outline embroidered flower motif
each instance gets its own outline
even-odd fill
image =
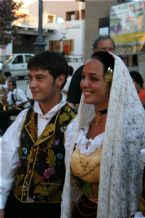
[[[62,126],[61,129],[62,133],[63,132],[66,130],[67,126]]]
[[[23,154],[27,155],[25,154],[27,154],[27,149],[28,148],[24,147],[22,149]]]
[[[54,167],[50,167],[46,169],[45,170],[43,176],[44,181],[45,180],[49,180],[50,177],[55,174],[55,172]]]
[[[60,143],[60,140],[55,140],[54,143],[55,147],[56,146]]]
[[[63,154],[57,154],[57,158],[60,160],[64,159],[63,158]]]
[[[26,158],[28,151],[26,147],[23,147],[22,150],[22,159],[26,159]]]

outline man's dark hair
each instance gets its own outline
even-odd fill
[[[97,49],[98,45],[99,42],[103,40],[103,41],[106,40],[111,40],[114,48],[115,50],[115,44],[112,38],[108,35],[102,35],[100,36],[94,40],[93,45],[92,43],[92,47],[93,51],[95,49]]]
[[[65,76],[65,81],[61,88],[64,86],[68,75],[68,65],[67,61],[63,55],[61,53],[53,51],[45,51],[43,52],[38,54],[34,56],[30,59],[29,58],[28,67],[27,65],[28,70],[35,69],[37,69],[48,70],[49,72],[53,77],[55,80],[59,75],[64,74]]]
[[[143,86],[144,81],[141,75],[138,71],[130,71],[130,75],[134,81],[136,81],[142,88]]]
[[[6,77],[10,77],[11,76],[11,72],[7,71],[3,73]]]

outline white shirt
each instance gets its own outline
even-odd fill
[[[5,205],[7,197],[10,191],[15,178],[15,174],[17,167],[19,159],[18,153],[18,149],[20,145],[19,141],[22,128],[28,109],[25,109],[18,115],[15,121],[8,129],[5,133],[2,139],[0,146],[0,161],[1,165],[0,170],[0,209],[3,209]],[[38,103],[36,101],[34,105],[34,110],[38,115],[38,135],[39,137],[45,127],[53,116],[60,110],[60,108],[64,106],[66,102],[64,98],[62,98],[61,102],[52,108],[47,114],[43,115]]]
[[[12,105],[13,103],[11,95],[14,94],[14,98],[16,102],[16,105],[18,105],[28,100],[27,99],[27,98],[23,90],[22,90],[18,88],[14,89],[13,91],[9,91],[7,97],[7,101],[9,105]]]

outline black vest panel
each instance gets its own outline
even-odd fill
[[[53,203],[61,201],[61,197],[64,180],[65,172],[64,157],[65,153],[64,144],[64,132],[66,128],[75,115],[75,113],[68,105],[64,105],[60,110],[50,121],[40,136],[37,139],[37,114],[30,108],[28,112],[22,129],[20,140],[19,157],[20,161],[18,169],[16,174],[16,178],[14,188],[14,194],[16,198],[22,202],[44,202]]]

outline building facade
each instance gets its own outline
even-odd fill
[[[90,56],[91,52],[92,44],[93,40],[101,34],[103,34],[101,30],[103,29],[106,30],[104,34],[109,34],[114,39],[116,46],[116,54],[120,56],[124,61],[130,70],[138,70],[142,75],[145,82],[145,22],[145,0],[136,1],[134,0],[105,0],[107,1],[101,0],[86,0],[85,31],[84,54],[85,60]],[[118,19],[120,22],[122,29],[122,33],[119,31],[112,35],[111,26],[112,19],[111,12],[113,9],[116,14],[117,19],[113,19],[116,21]],[[125,28],[123,30],[123,23]],[[119,12],[121,16],[119,18]],[[107,29],[108,26],[108,31]]]

